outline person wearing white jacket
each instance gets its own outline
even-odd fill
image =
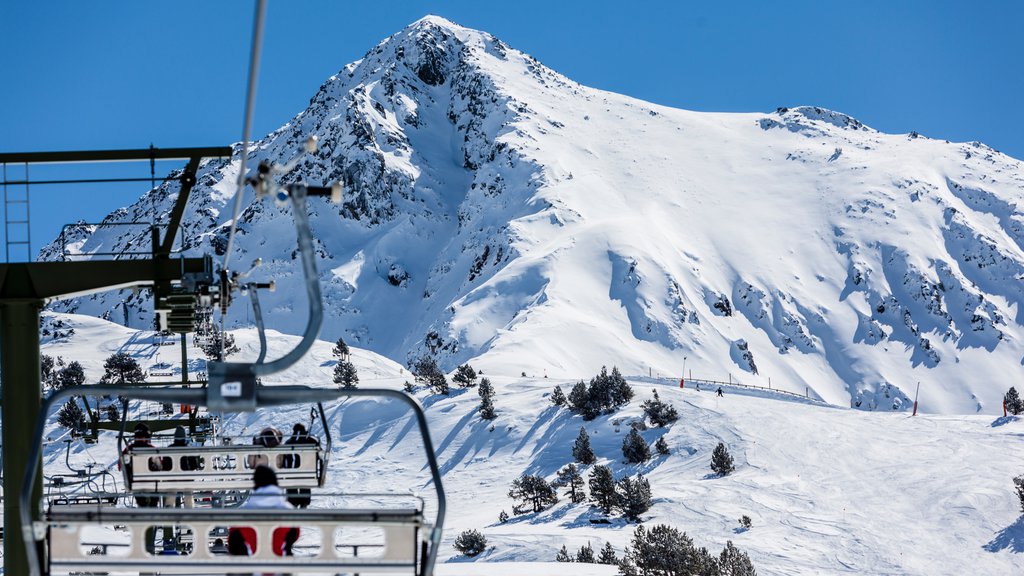
[[[249,498],[239,507],[250,509],[293,509],[292,505],[288,503],[285,490],[278,486],[276,474],[273,469],[265,465],[258,465],[254,470],[254,488],[250,493]],[[280,556],[292,556],[292,547],[298,538],[300,531],[298,527],[281,527],[274,530],[271,544],[274,554]],[[241,531],[246,538],[247,552],[236,552],[242,554],[251,554],[256,548],[256,542],[248,540],[255,540],[255,533],[252,529],[232,528]]]
[[[240,506],[241,508],[264,509],[291,509],[294,507],[287,500],[287,496],[285,490],[279,487],[275,471],[268,466],[260,464],[254,470],[254,488],[251,492],[248,499]]]

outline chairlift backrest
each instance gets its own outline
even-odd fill
[[[279,486],[283,488],[308,488],[323,487],[326,477],[325,453],[318,444],[285,444],[273,447],[253,445],[154,447],[129,447],[122,456],[126,487],[133,492],[164,492],[237,489],[251,489],[253,484],[253,471],[260,463],[269,466],[276,472]]]
[[[166,509],[140,511],[135,509],[56,510],[47,519],[50,548],[49,561],[52,573],[70,574],[79,573],[114,572],[136,569],[141,565],[158,565],[161,574],[183,574],[229,572],[287,572],[317,573],[401,571],[419,573],[428,541],[428,531],[420,507],[383,510],[275,510],[271,511],[218,509],[210,510]],[[308,534],[319,534],[315,545],[294,556],[278,555],[273,548],[274,531],[296,527]],[[255,534],[257,548],[247,556],[225,555],[222,548],[212,546],[215,538],[224,538],[225,527],[241,527]],[[176,533],[191,534],[194,544],[189,549],[165,551],[148,542],[155,528],[172,525]],[[362,545],[349,528],[376,528],[382,532],[381,553],[373,555],[352,554],[352,548]],[[128,537],[127,544],[121,540],[98,543],[99,552],[83,544],[96,540],[96,524],[125,527]]]

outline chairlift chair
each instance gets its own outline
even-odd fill
[[[433,519],[426,518],[423,501],[398,505],[331,509],[125,508],[80,502],[73,506],[52,506],[36,518],[31,518],[31,496],[27,490],[20,497],[24,525],[30,528],[29,548],[41,540],[47,544],[47,575],[110,572],[181,574],[251,572],[339,573],[343,572],[430,575],[436,560],[446,506],[439,470],[422,407],[411,397],[399,391],[382,389],[330,389],[301,386],[256,387],[253,400],[258,407],[282,406],[299,402],[322,402],[347,397],[386,397],[404,402],[415,413],[437,498],[437,512]],[[175,533],[190,533],[201,542],[231,526],[244,526],[255,532],[258,545],[251,556],[232,556],[214,552],[209,544],[166,551],[147,542],[153,530],[172,526]],[[44,422],[50,410],[66,397],[86,393],[117,393],[144,399],[208,405],[215,395],[210,390],[164,389],[104,385],[75,387],[56,392],[44,401],[40,423]],[[314,534],[314,542],[304,555],[277,556],[271,546],[275,530],[301,526],[303,533]],[[351,553],[361,542],[351,540],[355,529],[376,530],[382,536],[381,553],[373,557]],[[108,541],[105,548],[97,552],[96,530],[115,526],[125,528],[127,543]],[[130,489],[136,494],[141,486],[170,490],[162,481],[134,478]],[[133,449],[135,470],[148,469],[143,458],[152,457],[148,449]],[[34,463],[41,450],[42,423],[32,446]],[[211,454],[188,446],[175,456],[202,454],[212,462]],[[209,446],[216,450],[263,447],[239,446]],[[34,479],[39,466],[31,466],[26,479]],[[173,454],[165,449],[153,449],[152,455]],[[289,470],[279,470],[283,478]],[[207,481],[197,480],[192,487]],[[293,454],[287,450],[279,455]]]

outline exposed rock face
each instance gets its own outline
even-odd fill
[[[470,359],[485,364],[488,355],[520,355],[524,369],[583,377],[603,365],[619,365],[625,373],[672,372],[683,355],[698,375],[717,379],[738,368],[756,383],[768,377],[844,405],[856,398],[902,398],[917,379],[973,379],[960,391],[951,391],[937,411],[994,402],[1004,388],[998,377],[1020,365],[1024,317],[1024,172],[1019,162],[977,143],[951,144],[918,136],[881,134],[849,116],[816,107],[781,108],[770,114],[702,114],[669,109],[578,85],[487,34],[428,16],[389,38],[324,82],[303,112],[252,146],[248,164],[288,162],[311,134],[320,139],[317,152],[302,156],[284,182],[345,183],[342,206],[311,200],[311,218],[327,314],[323,337],[338,338],[401,361],[431,352],[446,370]],[[277,280],[279,291],[262,298],[269,327],[297,333],[305,323],[290,214],[269,202],[254,202],[249,192],[239,217],[232,264],[243,268],[258,255],[266,262],[256,275]],[[203,165],[183,225],[181,246],[185,253],[225,254],[238,162],[215,160]],[[55,303],[53,309],[98,315],[142,329],[152,326],[149,299],[126,291]],[[67,246],[78,253],[128,252],[149,246],[148,231],[101,226],[78,230]],[[105,222],[166,221],[179,187],[170,182],[109,215]],[[607,331],[607,347],[574,348],[574,335],[587,330]],[[231,327],[247,322],[242,301],[227,319]],[[61,248],[54,242],[41,256],[54,259]]]

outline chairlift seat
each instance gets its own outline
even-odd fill
[[[285,444],[271,448],[253,445],[158,447],[130,447],[122,456],[122,469],[125,473],[125,484],[132,492],[163,492],[250,489],[253,484],[253,469],[260,464],[268,465],[276,472],[279,486],[283,488],[314,488],[324,486],[326,474],[323,450],[319,444]],[[190,470],[189,461],[198,468]],[[128,469],[133,471],[129,478]]]
[[[423,550],[427,550],[430,528],[425,522],[422,508],[413,506],[387,509],[297,509],[291,510],[221,509],[211,510],[108,508],[52,510],[38,528],[45,530],[49,544],[50,574],[157,571],[162,574],[186,574],[228,572],[367,573],[420,573]],[[158,547],[147,550],[146,535],[149,528],[171,526],[190,530],[198,542],[209,541],[229,527],[246,527],[255,530],[259,544],[253,554],[248,556],[227,555],[209,545],[196,545],[186,554],[168,554]],[[274,530],[297,526],[306,534],[319,532],[319,545],[294,556],[276,556],[270,546]],[[371,556],[348,553],[348,549],[365,544],[348,541],[352,536],[337,528],[365,528],[377,527],[383,532],[382,553]],[[130,536],[130,543],[108,543],[112,553],[91,553],[97,525],[125,526]]]

